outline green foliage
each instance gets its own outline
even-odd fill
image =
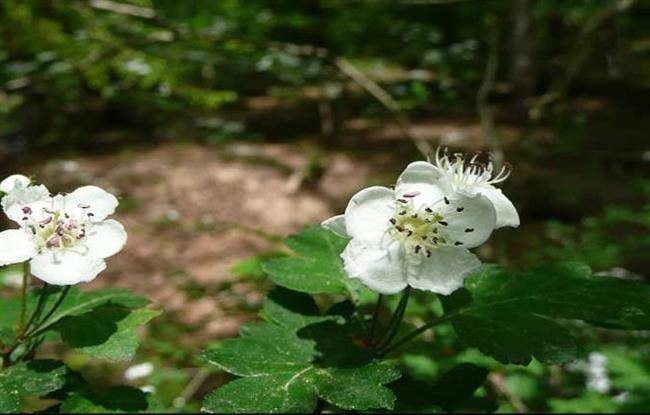
[[[446,297],[442,297],[442,310],[425,295],[415,296],[407,312],[409,316],[432,321],[426,326],[436,329],[435,343],[415,343],[404,361],[401,379],[392,360],[383,359],[387,349],[394,355],[401,350],[368,344],[368,321],[363,317],[364,303],[337,302],[324,314],[313,297],[307,294],[346,294],[352,298],[355,290],[345,289],[346,279],[339,255],[347,241],[323,229],[307,228],[300,234],[289,238],[287,242],[296,256],[275,259],[263,264],[263,268],[278,285],[265,299],[260,314],[265,321],[244,325],[239,338],[227,340],[203,354],[210,363],[238,377],[205,397],[204,410],[213,412],[308,412],[325,403],[342,410],[391,409],[410,412],[469,411],[495,411],[498,402],[484,390],[489,370],[504,370],[500,363],[529,366],[504,378],[504,385],[515,382],[512,387],[533,403],[539,394],[534,378],[548,374],[544,365],[574,361],[582,355],[582,332],[587,324],[619,333],[623,330],[650,330],[650,287],[643,283],[593,275],[589,267],[571,262],[543,265],[518,273],[496,266],[486,266],[466,279],[465,287]],[[626,407],[641,407],[649,370],[635,361],[624,360],[614,354],[610,361],[612,373],[637,373],[638,377],[616,379],[617,387],[634,392]],[[625,407],[606,397],[587,394],[578,398],[549,400],[548,407],[569,410]],[[469,349],[450,359],[443,351],[450,347],[462,349],[461,345],[479,349],[486,357]],[[405,324],[398,339],[413,329]],[[452,326],[460,344],[450,338]]]
[[[38,397],[49,393],[59,389],[64,386],[65,382],[66,368],[62,363],[52,360],[36,360],[26,363],[21,363],[7,368],[0,372],[0,411],[7,413],[21,412],[21,398],[30,397]]]
[[[131,310],[124,308],[103,306],[80,315],[63,319],[57,328],[63,341],[72,347],[83,353],[94,357],[118,361],[129,361],[133,359],[139,344],[137,331],[140,326],[161,314],[158,310],[141,309]]]
[[[62,409],[66,412],[84,413],[89,412],[134,412],[146,410],[148,406],[146,395],[138,389],[118,387],[99,393],[85,382],[83,378],[57,360],[31,360],[42,342],[60,339],[68,345],[86,355],[107,360],[128,361],[134,357],[139,342],[137,329],[159,315],[160,311],[144,308],[150,303],[147,299],[122,289],[109,289],[83,292],[76,288],[49,287],[35,291],[29,291],[26,300],[26,316],[34,315],[33,324],[21,331],[18,324],[21,307],[20,298],[0,298],[0,329],[4,367],[0,371],[0,409],[4,412],[19,412],[25,410],[23,398],[45,397],[63,402]]]
[[[242,327],[240,339],[226,340],[221,347],[207,350],[204,355],[207,360],[228,372],[242,377],[208,395],[204,403],[204,409],[211,412],[310,412],[314,410],[319,398],[337,407],[348,410],[391,409],[395,399],[393,393],[383,385],[390,383],[399,377],[399,372],[390,364],[374,360],[371,355],[358,347],[348,331],[355,323],[351,315],[338,314],[339,308],[334,308],[326,315],[319,315],[317,306],[308,295],[280,290],[273,293],[265,304],[263,316],[270,321],[254,323]]]
[[[289,237],[285,243],[296,253],[297,257],[278,258],[263,263],[263,269],[272,281],[283,287],[302,292],[314,294],[323,293],[333,294],[357,291],[359,286],[353,281],[346,277],[342,264],[339,258],[341,253],[347,244],[347,240],[319,227],[308,227],[301,234]]]
[[[65,400],[61,406],[61,412],[66,413],[136,413],[147,412],[149,405],[146,394],[140,390],[135,388],[123,386],[119,386],[109,388],[104,391],[98,393],[89,391],[74,392]]]
[[[533,356],[544,362],[553,363],[569,361],[576,356],[576,343],[569,330],[555,321],[556,319],[577,320],[604,327],[633,330],[650,330],[650,287],[644,284],[606,277],[594,277],[588,267],[577,264],[568,263],[558,265],[542,266],[523,273],[513,275],[506,270],[490,266],[482,273],[468,278],[464,289],[458,291],[445,300],[446,311],[460,338],[468,344],[505,363],[528,364]]]

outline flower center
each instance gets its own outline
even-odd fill
[[[406,197],[396,200],[396,214],[389,219],[390,226],[388,232],[394,239],[402,243],[407,250],[416,254],[423,255],[427,257],[431,256],[431,251],[441,245],[447,245],[447,239],[442,235],[441,229],[449,225],[442,215],[429,207],[423,206],[417,209],[413,205],[412,201],[408,200],[408,195],[403,195]]]
[[[40,249],[59,250],[71,247],[77,244],[77,242],[85,238],[87,233],[88,227],[92,224],[85,217],[79,218],[74,218],[63,211],[54,211],[44,208],[41,216],[36,218],[33,211],[30,207],[24,207],[23,210],[24,215],[23,220],[24,226],[31,231],[35,238]],[[78,206],[85,211],[90,207]]]
[[[435,155],[435,159],[430,162],[438,167],[453,185],[454,190],[470,188],[482,184],[496,184],[504,181],[510,176],[510,166],[504,165],[495,176],[494,172],[495,170],[493,162],[489,160],[483,161],[478,160],[482,153],[474,154],[470,159],[466,159],[464,155],[459,153],[449,155],[446,150],[442,154],[438,148]]]

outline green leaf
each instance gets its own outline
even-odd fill
[[[20,398],[15,391],[6,391],[0,384],[0,413],[15,413],[20,412],[21,408]]]
[[[207,350],[203,355],[207,360],[230,373],[240,376],[257,376],[278,373],[286,373],[297,372],[310,366],[310,362],[315,355],[313,342],[298,338],[293,330],[269,323],[259,322],[242,326],[241,331],[241,338],[225,340],[220,348]]]
[[[5,412],[15,412],[20,411],[20,398],[27,397],[39,397],[62,388],[65,383],[65,376],[67,372],[67,368],[60,362],[52,360],[37,360],[27,363],[20,363],[9,367],[0,372],[0,411]]]
[[[528,364],[533,356],[544,362],[556,363],[574,359],[576,352],[576,343],[569,330],[554,320],[559,319],[582,320],[602,327],[645,330],[650,328],[650,286],[643,283],[605,277],[594,277],[588,267],[573,262],[535,268],[529,271],[513,275],[504,269],[496,267],[485,267],[482,272],[467,278],[464,289],[456,292],[443,300],[447,314],[446,318],[451,320],[461,340],[504,363]]]
[[[61,320],[57,326],[63,341],[81,352],[95,357],[117,361],[129,361],[133,358],[138,347],[138,336],[137,329],[159,315],[160,311],[147,309],[132,310],[106,305],[80,315],[70,316]]]
[[[270,293],[264,300],[261,315],[267,320],[289,329],[297,330],[310,324],[333,318],[330,316],[321,316],[317,305],[313,298],[306,294],[293,291],[278,287]]]
[[[237,379],[214,391],[207,396],[204,401],[204,410],[217,413],[312,413],[316,406],[317,396],[304,373],[312,369],[308,367],[302,371],[294,373],[276,373],[267,375]]]
[[[348,278],[344,272],[340,256],[348,241],[325,229],[318,227],[308,227],[300,234],[289,237],[285,243],[298,255],[293,257],[278,258],[263,263],[263,268],[273,282],[283,287],[302,292],[314,294],[321,293],[343,293],[356,290],[356,283]]]
[[[375,408],[385,408],[392,409],[395,401],[395,396],[392,391],[384,386],[400,377],[400,372],[393,366],[383,363],[373,362],[364,366],[349,368],[325,368],[317,370],[312,376],[314,385],[317,389],[320,396],[328,402],[341,408],[349,410],[365,410]]]
[[[62,403],[61,410],[62,413],[131,413],[146,412],[148,408],[147,394],[138,389],[125,386],[117,386],[98,393],[87,391],[74,392]]]
[[[210,394],[204,401],[204,411],[216,412],[310,412],[314,410],[318,397],[337,407],[350,410],[389,409],[393,407],[395,396],[385,385],[398,378],[400,374],[393,365],[373,361],[367,350],[360,349],[351,335],[351,328],[356,327],[354,322],[345,321],[346,313],[319,315],[317,305],[306,295],[279,289],[265,302],[263,314],[270,321],[250,324],[243,327],[240,338],[225,341],[221,347],[208,350],[203,354],[209,362],[237,376],[242,376]],[[340,306],[336,308],[346,311],[347,307]]]
[[[50,327],[65,317],[80,315],[106,304],[110,304],[131,309],[140,308],[148,305],[150,301],[125,289],[110,289],[82,292],[76,287],[71,287],[66,298],[54,314],[44,323],[42,327]],[[8,299],[0,299],[0,328],[17,329],[20,312],[20,301],[18,297]],[[49,287],[48,296],[44,309],[46,314],[51,309],[57,301],[62,290],[60,287]],[[33,290],[28,293],[27,304],[27,315],[31,315],[35,309],[38,301],[40,290]]]
[[[149,300],[141,296],[137,295],[126,289],[109,289],[83,292],[79,291],[77,287],[73,287],[66,298],[57,310],[43,325],[48,327],[69,316],[77,316],[88,312],[98,307],[108,304],[132,309],[141,308],[149,304]],[[56,301],[56,295],[50,295],[48,299],[48,304]],[[46,310],[50,308],[46,306]]]

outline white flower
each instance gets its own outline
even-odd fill
[[[348,277],[360,279],[366,286],[380,293],[389,294],[397,293],[407,286],[446,295],[461,287],[465,276],[480,266],[480,260],[468,250],[482,244],[488,239],[496,225],[496,211],[491,201],[486,196],[453,191],[440,185],[439,174],[434,174],[429,163],[412,163],[400,177],[394,190],[377,186],[364,189],[351,198],[344,215],[336,216],[323,222],[323,226],[351,240],[342,255]]]
[[[408,179],[415,184],[434,182],[436,186],[446,192],[458,192],[473,195],[480,194],[488,198],[493,204],[497,214],[496,228],[500,228],[505,226],[518,227],[520,223],[518,212],[510,200],[495,185],[508,179],[510,172],[505,165],[496,175],[492,161],[479,162],[480,153],[475,155],[468,159],[462,154],[449,155],[446,150],[441,152],[439,147],[434,157],[430,162],[414,162],[407,167],[400,180]]]
[[[0,182],[0,192],[7,194],[14,190],[18,186],[27,187],[32,182],[29,178],[23,175],[17,174],[8,177]]]
[[[124,378],[129,381],[133,381],[150,376],[154,370],[154,365],[150,362],[146,362],[136,365],[132,366],[126,369],[124,373]]]
[[[114,196],[95,186],[82,187],[67,195],[58,195],[51,197],[45,186],[27,186],[17,181],[15,187],[2,198],[1,205],[7,216],[20,225],[19,229],[7,230],[0,233],[0,266],[30,261],[31,271],[34,276],[48,283],[58,285],[71,285],[92,280],[107,267],[104,259],[118,253],[126,243],[127,235],[122,225],[114,220],[107,219],[116,209],[118,202]]]

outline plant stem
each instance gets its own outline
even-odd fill
[[[411,290],[411,286],[407,286],[403,293],[399,303],[389,325],[389,327],[383,337],[378,341],[377,346],[378,350],[388,345],[392,340],[397,333],[397,331],[402,321],[409,298]]]
[[[53,315],[63,302],[68,294],[72,286],[66,286],[53,307],[43,319],[38,323],[34,327],[27,335],[30,336],[38,334],[48,328],[48,326],[43,324]]]
[[[372,345],[378,321],[379,312],[383,301],[383,294],[379,294],[373,315],[372,323],[370,331],[368,345]]]
[[[24,336],[26,328],[25,322],[27,309],[27,297],[28,285],[29,281],[30,269],[29,262],[25,262],[23,265],[22,290],[21,297],[21,311],[19,321],[19,338]]]
[[[47,292],[49,287],[49,283],[45,283],[41,291],[36,309],[25,326],[26,331],[30,329],[30,328],[41,315],[47,298]]]
[[[403,345],[424,332],[429,329],[448,320],[451,316],[445,316],[427,323],[414,330],[403,337],[392,345],[388,346],[382,351],[379,354],[380,358],[384,356]]]

